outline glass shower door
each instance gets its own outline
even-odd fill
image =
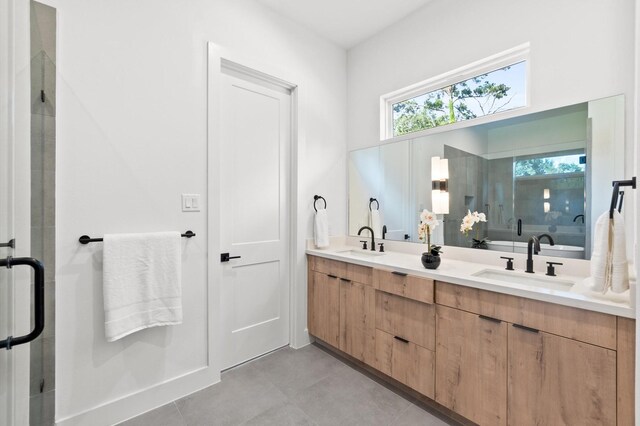
[[[11,8],[8,2],[0,2],[0,65],[0,87],[4,88],[0,92],[0,243],[6,243],[13,238],[13,231],[12,214],[13,210],[12,179],[13,175],[11,157],[12,152],[13,102],[10,91],[5,89],[13,87],[12,63],[10,59],[13,46],[12,21],[9,17]],[[16,416],[15,373],[14,353],[0,348],[0,426],[15,424],[15,419],[21,416]],[[10,269],[0,268],[0,340],[12,334],[13,328],[13,316],[14,297],[12,293],[13,275]],[[0,259],[10,255],[14,251],[10,246],[0,247]]]

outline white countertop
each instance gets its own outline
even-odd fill
[[[511,283],[474,276],[472,275],[486,269],[498,271],[504,271],[504,269],[493,265],[450,259],[443,255],[440,266],[435,270],[427,270],[421,265],[420,255],[389,251],[380,256],[355,255],[343,252],[347,250],[359,250],[358,247],[343,245],[333,246],[329,249],[308,249],[306,254],[372,267],[384,268],[414,275],[427,277],[432,279],[479,289],[522,297],[624,317],[635,318],[635,311],[628,302],[605,300],[603,296],[585,289],[581,284],[585,278],[558,273],[557,279],[571,281],[577,283],[570,291],[553,290],[547,288],[515,283]],[[512,271],[514,275],[528,275],[521,271]],[[536,275],[545,275],[538,272]]]

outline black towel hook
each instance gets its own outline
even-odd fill
[[[379,203],[377,199],[375,198],[370,198],[369,207],[370,211],[372,211],[372,203],[375,202],[377,206],[376,209],[377,210],[379,210]]]
[[[320,199],[323,200],[324,204],[324,209],[328,208],[327,207],[327,203],[325,198],[319,195],[314,195],[314,209],[316,212],[318,211],[316,206],[316,202]]]
[[[620,187],[626,187],[630,186],[634,189],[636,189],[636,176],[629,180],[615,181],[612,182],[613,187],[613,191],[610,208],[609,215],[610,219],[613,219],[614,214],[614,210],[618,209],[618,212],[621,212],[624,196],[624,191],[620,191]],[[619,195],[620,197],[619,202],[618,199]]]

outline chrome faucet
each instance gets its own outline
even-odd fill
[[[538,238],[535,236],[531,236],[528,241],[527,248],[527,255],[528,255],[526,263],[526,268],[525,272],[530,273],[534,273],[533,266],[533,254],[538,254],[540,250],[540,244]]]
[[[357,234],[359,236],[360,236],[362,231],[366,229],[369,230],[369,231],[371,235],[371,251],[376,251],[375,248],[375,241],[374,232],[372,228],[368,226],[364,226],[360,228]]]

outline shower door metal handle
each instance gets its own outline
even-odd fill
[[[42,333],[45,324],[44,309],[44,265],[38,259],[27,257],[16,258],[8,257],[4,259],[0,259],[0,267],[12,268],[14,266],[26,265],[31,267],[34,272],[34,320],[35,324],[33,329],[29,334],[16,337],[10,336],[3,340],[0,340],[0,349],[5,347],[8,351],[14,346],[31,342],[35,339]]]

